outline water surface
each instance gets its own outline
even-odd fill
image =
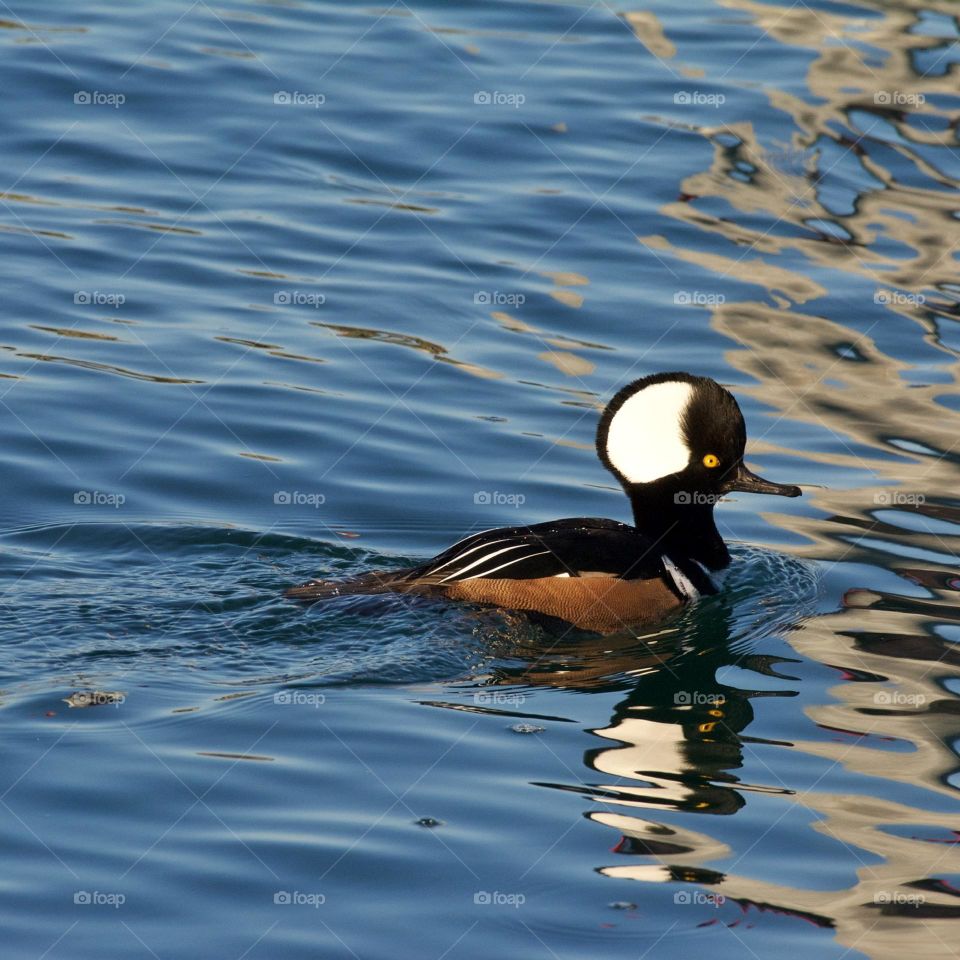
[[[0,789],[4,947],[7,957],[678,957],[955,957],[960,906],[958,536],[958,56],[956,7],[948,2],[676,3],[624,9],[583,2],[350,5],[300,1],[130,5],[35,3],[3,13],[0,76],[6,95],[0,245],[4,295],[0,401],[5,476],[0,557],[5,774]],[[737,561],[727,590],[645,635],[602,639],[545,631],[518,617],[401,599],[345,600],[307,611],[281,599],[291,583],[426,558],[474,529],[585,514],[627,519],[627,503],[592,453],[598,410],[630,378],[673,368],[713,376],[735,390],[750,428],[749,462],[771,478],[804,485],[803,500],[730,499],[717,514]]]

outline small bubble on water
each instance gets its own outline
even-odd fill
[[[415,821],[416,825],[428,828],[435,828],[443,825],[443,821],[432,817],[424,817]]]
[[[546,728],[534,724],[526,723],[518,723],[510,727],[511,731],[518,734],[533,734],[543,732]]]

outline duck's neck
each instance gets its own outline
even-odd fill
[[[730,554],[716,527],[713,514],[713,503],[676,503],[674,491],[651,489],[649,484],[641,488],[631,487],[626,491],[630,499],[636,528],[655,542],[657,550],[678,558],[688,557],[698,561],[710,570],[719,570],[730,564]]]

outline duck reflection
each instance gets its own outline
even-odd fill
[[[582,757],[589,774],[579,783],[538,782],[535,786],[578,794],[591,802],[584,816],[616,834],[595,870],[614,880],[671,886],[674,904],[705,904],[696,921],[733,926],[767,914],[831,930],[838,943],[879,960],[893,959],[917,942],[918,923],[923,925],[923,957],[954,957],[950,930],[960,911],[954,878],[960,870],[960,811],[910,804],[925,792],[955,798],[956,757],[950,746],[960,734],[960,710],[941,684],[955,672],[955,652],[932,625],[943,622],[941,606],[868,591],[850,591],[837,611],[814,616],[808,607],[814,585],[788,565],[775,577],[767,569],[730,584],[720,596],[708,598],[654,634],[602,637],[543,632],[537,641],[528,634],[486,679],[497,688],[548,688],[615,696],[609,723],[585,730],[596,742]],[[839,843],[853,858],[841,857],[855,878],[847,887],[792,877],[811,868],[805,857],[771,872],[768,854],[777,839],[763,831],[741,843],[721,839],[730,829],[710,824],[709,816],[732,817],[764,796],[783,805],[773,824],[792,813],[804,816],[818,843]],[[749,733],[759,699],[797,697],[799,683],[779,645],[781,637],[836,672],[842,684],[830,693],[839,703],[803,707],[820,737],[791,743]],[[845,786],[853,773],[873,778],[864,794],[849,794],[828,780],[835,767],[843,771]],[[828,761],[810,781],[794,772],[804,754]],[[909,790],[885,795],[876,782],[909,784]],[[943,587],[945,574],[922,573],[931,588]],[[762,784],[741,776],[746,768],[765,771]],[[761,880],[749,851],[763,848]],[[766,690],[744,688],[742,678],[753,675]],[[797,753],[779,761],[757,749]],[[888,631],[869,629],[886,618]]]
[[[688,623],[649,637],[625,635],[594,640],[583,637],[549,646],[525,663],[497,670],[493,683],[555,686],[583,691],[604,692],[626,688],[626,696],[616,704],[609,725],[588,731],[604,743],[587,751],[584,761],[588,768],[614,780],[590,787],[549,784],[544,786],[579,792],[599,801],[636,807],[665,808],[709,814],[733,814],[744,805],[742,790],[765,789],[742,785],[734,772],[743,765],[741,734],[754,718],[752,699],[767,696],[796,696],[795,691],[755,691],[736,688],[717,680],[717,670],[733,664],[775,677],[776,656],[737,655],[722,635],[727,624],[723,602],[716,600],[707,616],[708,634],[691,640]],[[627,835],[622,842],[628,847],[633,843]]]
[[[608,727],[591,730],[594,735],[615,745],[602,745],[587,752],[584,763],[599,774],[617,778],[617,782],[589,790],[594,799],[640,807],[674,809],[706,814],[731,815],[744,806],[742,787],[735,772],[744,765],[741,734],[754,718],[751,698],[765,694],[741,690],[716,682],[716,670],[724,661],[716,656],[696,659],[689,668],[651,677],[640,683],[618,704]],[[621,852],[631,847],[630,835],[625,835]],[[772,695],[793,697],[794,691],[782,691]]]
[[[757,608],[745,611],[746,583],[707,599],[655,634],[597,637],[546,632],[539,644],[527,642],[510,663],[492,672],[487,682],[498,686],[557,687],[580,692],[621,694],[607,726],[586,729],[600,743],[586,751],[582,760],[590,773],[588,784],[537,782],[536,786],[580,794],[597,805],[584,813],[589,820],[617,832],[611,851],[626,860],[622,865],[599,864],[596,870],[609,877],[653,883],[684,884],[677,896],[692,896],[690,883],[707,889],[714,900],[800,918],[823,928],[835,924],[824,898],[818,904],[797,902],[805,893],[785,887],[775,889],[707,865],[734,855],[728,844],[689,827],[676,813],[731,817],[744,808],[748,794],[790,796],[795,792],[785,786],[748,783],[740,778],[746,748],[767,745],[790,748],[793,744],[751,736],[746,731],[755,718],[754,701],[769,697],[796,697],[786,657],[754,652],[761,639],[802,619],[803,597],[797,592],[786,602],[754,597]],[[780,690],[743,689],[718,678],[729,667],[774,680]]]

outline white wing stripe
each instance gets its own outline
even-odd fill
[[[481,543],[461,554],[458,554],[438,567],[431,571],[432,575],[436,573],[452,564],[481,549],[495,545],[499,543],[507,542],[506,537],[493,541]]]
[[[467,571],[503,553],[513,550],[525,548],[527,544],[521,543],[506,547],[483,556],[467,565],[467,566],[455,571],[439,582],[442,583]]]
[[[488,577],[496,572],[512,565],[532,558],[550,553],[552,551],[546,550],[520,557],[514,558],[490,571],[476,574],[470,577],[462,578],[465,580],[471,580],[480,577]]]
[[[700,594],[696,587],[665,553],[661,559],[669,575],[672,579],[679,592],[689,600],[693,600],[698,598]]]

